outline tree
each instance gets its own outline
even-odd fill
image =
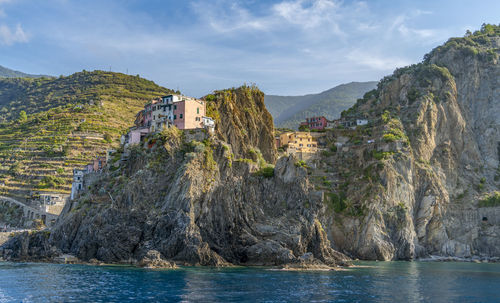
[[[21,110],[19,114],[19,116],[18,120],[21,122],[22,122],[26,121],[28,117],[25,111],[23,110]]]
[[[298,131],[308,131],[310,130],[308,125],[300,125],[298,129],[300,130]]]

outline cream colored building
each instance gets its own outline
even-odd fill
[[[287,146],[287,154],[298,153],[316,153],[318,150],[318,144],[315,136],[314,136],[309,132],[288,132],[280,135],[280,147]]]

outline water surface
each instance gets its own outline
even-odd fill
[[[333,302],[500,302],[500,264],[449,263],[433,262],[361,262],[362,267],[344,271],[318,272],[291,272],[270,270],[265,268],[235,268],[225,269],[203,268],[186,268],[170,271],[149,270],[119,266],[104,266],[64,265],[29,263],[0,263],[0,302],[153,302],[157,301],[178,302]]]

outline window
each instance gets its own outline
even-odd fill
[[[197,108],[197,114],[199,114],[199,108]]]
[[[174,115],[174,120],[177,119],[176,115]]]
[[[177,105],[174,105],[174,110],[176,110],[177,109]]]
[[[180,114],[180,119],[182,119],[183,118],[183,114]]]

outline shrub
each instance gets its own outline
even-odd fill
[[[493,207],[500,206],[500,192],[498,191],[496,191],[491,194],[483,199],[479,201],[479,207]]]
[[[261,168],[257,173],[256,171],[256,175],[261,176],[266,178],[270,178],[274,176],[274,167],[272,166],[268,166]]]
[[[296,162],[295,165],[297,167],[301,167],[308,168],[307,163],[305,161],[301,160],[300,160]]]
[[[331,209],[337,213],[340,213],[344,211],[347,207],[346,199],[345,194],[344,192],[340,192],[339,194],[335,193],[327,193],[325,196],[325,202],[326,202],[329,209]]]

